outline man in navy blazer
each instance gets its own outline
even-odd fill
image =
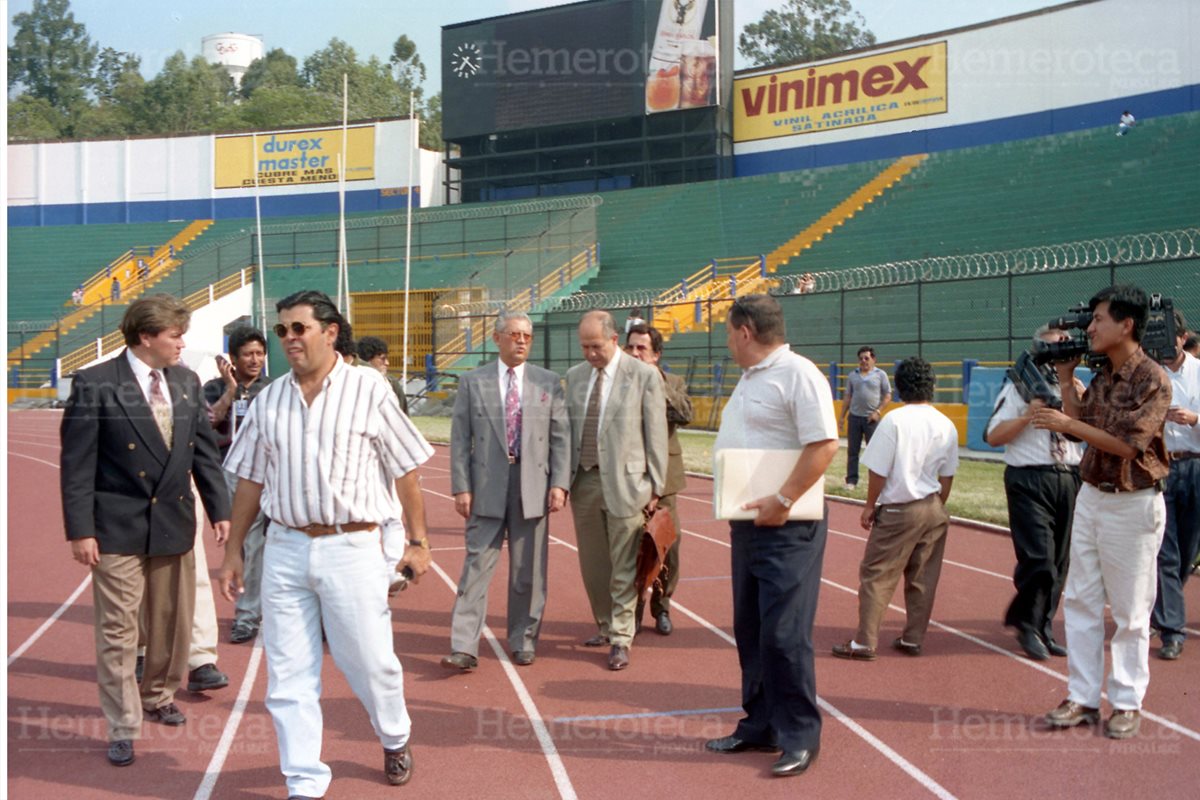
[[[92,569],[96,624],[97,672],[101,707],[108,723],[110,762],[121,767],[133,762],[133,739],[139,737],[142,717],[176,726],[186,722],[173,699],[186,671],[195,595],[193,551],[196,527],[192,479],[221,544],[228,535],[230,507],[215,436],[207,417],[199,377],[179,363],[191,312],[176,298],[162,294],[140,298],[129,306],[120,326],[128,348],[114,358],[77,373],[61,424],[61,488],[66,533],[74,559]],[[139,606],[145,604],[148,643],[141,687],[135,677]]]

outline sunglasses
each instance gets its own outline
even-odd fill
[[[530,333],[519,331],[505,332],[505,333],[513,342],[531,342],[533,338],[532,332]]]
[[[297,336],[302,336],[312,327],[301,322],[291,322],[290,327],[278,322],[273,329],[278,338],[283,339],[287,337],[289,331]]]

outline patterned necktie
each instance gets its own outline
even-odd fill
[[[580,468],[587,470],[598,466],[598,431],[600,415],[600,403],[605,376],[604,371],[598,369],[592,391],[587,404],[583,426],[580,450]]]
[[[520,446],[522,413],[520,403],[520,394],[514,369],[510,367],[508,371],[508,381],[505,405],[506,423],[506,433],[508,453],[511,457],[520,457]]]
[[[171,450],[173,427],[172,410],[166,399],[163,389],[161,376],[158,370],[151,370],[150,407],[158,428],[168,449]]]
[[[1051,431],[1050,448],[1052,458],[1056,464],[1061,464],[1065,463],[1067,454],[1067,441],[1063,435],[1055,431]]]

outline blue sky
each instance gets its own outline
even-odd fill
[[[71,7],[77,20],[85,24],[92,39],[100,45],[141,55],[143,72],[147,78],[157,74],[166,58],[181,49],[190,57],[199,53],[202,36],[229,31],[263,36],[266,49],[280,47],[301,61],[335,36],[349,43],[363,59],[373,54],[386,59],[396,38],[404,33],[414,40],[429,72],[426,88],[431,94],[440,90],[440,26],[486,17],[562,4],[562,0],[286,0],[186,0],[72,0]],[[1055,0],[852,0],[853,7],[866,18],[867,26],[883,42],[993,19],[1057,4]],[[734,0],[736,31],[760,18],[765,10],[781,5],[782,0]],[[8,42],[12,40],[11,17],[31,9],[34,0],[10,0],[8,7]],[[752,66],[738,61],[737,67]]]

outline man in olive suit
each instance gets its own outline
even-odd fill
[[[556,374],[527,362],[533,338],[532,321],[523,313],[500,313],[493,334],[500,357],[461,377],[451,423],[451,478],[456,510],[467,520],[465,561],[452,617],[451,654],[442,660],[443,667],[468,671],[477,667],[478,643],[486,615],[488,587],[507,533],[509,554],[507,638],[514,663],[525,666],[533,663],[546,596],[547,514],[565,507],[569,464],[569,427],[560,379]]]

